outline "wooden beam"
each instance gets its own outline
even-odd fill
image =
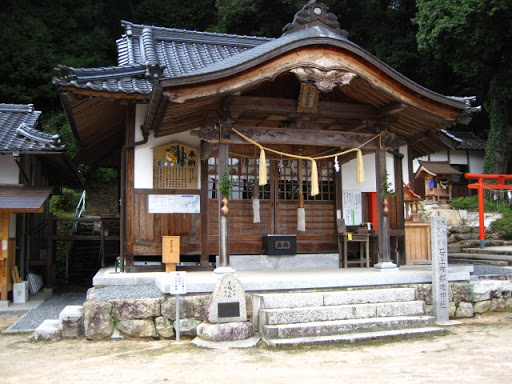
[[[260,144],[287,144],[323,146],[327,146],[343,148],[355,148],[367,143],[364,147],[368,150],[374,150],[379,148],[379,140],[368,141],[375,137],[375,134],[369,133],[340,132],[336,131],[313,130],[301,129],[279,128],[264,128],[244,126],[242,127],[235,125],[235,129],[247,137]],[[213,143],[219,143],[219,129],[215,126],[205,126],[199,130],[191,131],[191,134],[198,136],[203,140]],[[382,140],[382,146],[389,148],[397,148],[405,143],[392,133],[386,132]],[[231,133],[229,142],[235,144],[247,144],[249,143],[235,133]]]
[[[297,114],[297,100],[289,99],[261,97],[239,96],[234,96],[230,101],[229,110],[233,112],[253,112],[275,114]],[[370,105],[347,103],[320,101],[318,104],[318,112],[311,114],[313,117],[317,116],[347,119],[376,119],[379,115],[378,111]]]

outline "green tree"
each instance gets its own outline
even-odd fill
[[[467,83],[472,83],[476,92],[483,100],[490,117],[490,128],[484,162],[484,172],[489,173],[508,173],[512,140],[512,129],[510,118],[512,103],[512,31],[512,3],[508,0],[417,0],[418,12],[414,21],[418,26],[417,41],[420,49],[431,53],[435,59],[447,62],[454,74]]]

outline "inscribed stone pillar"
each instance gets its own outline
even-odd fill
[[[431,243],[432,265],[432,289],[433,311],[436,322],[444,322],[449,321],[449,295],[448,272],[448,255],[446,218],[441,216],[431,216]]]

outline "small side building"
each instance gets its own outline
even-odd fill
[[[59,135],[46,133],[41,130],[41,112],[34,110],[33,104],[0,104],[0,237],[2,246],[0,252],[0,301],[8,301],[8,293],[12,288],[12,270],[16,266],[22,278],[26,278],[29,271],[44,276],[44,284],[52,286],[55,278],[55,262],[47,251],[47,220],[50,195],[60,192],[62,185],[80,185],[81,179],[68,154],[66,148]]]

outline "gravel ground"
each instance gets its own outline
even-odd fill
[[[45,319],[58,319],[61,311],[68,305],[81,305],[84,303],[86,296],[86,288],[71,288],[69,291],[57,293],[49,297],[46,301],[36,308],[27,313],[8,329],[8,331],[30,331],[36,329]]]

